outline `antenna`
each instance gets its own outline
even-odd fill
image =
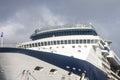
[[[1,32],[1,34],[0,38],[1,36],[0,41],[1,41],[0,44],[1,42],[1,47],[3,47],[3,41],[4,43],[3,38],[3,32]]]

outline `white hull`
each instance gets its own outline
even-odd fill
[[[0,75],[4,75],[5,76],[0,76],[0,78],[4,77],[3,78],[2,80],[28,80],[29,77],[29,80],[63,80],[61,79],[65,77],[66,79],[67,80],[71,79],[76,80],[74,79],[79,80],[80,78],[80,77],[74,74],[73,73],[70,77],[68,74],[69,72],[55,66],[40,60],[33,57],[22,54],[17,53],[13,54],[15,53],[1,53],[0,56]],[[44,68],[40,70],[34,70],[37,66],[42,67]],[[50,72],[51,69],[55,69],[58,71],[54,72]]]
[[[89,80],[98,80],[100,77],[102,80],[106,80],[107,77],[106,74],[91,64],[85,61],[70,57],[59,55],[58,55],[51,53],[41,52],[37,51],[29,50],[10,48],[2,48],[4,49],[0,49],[0,79],[3,80]],[[7,50],[9,51],[6,51]]]

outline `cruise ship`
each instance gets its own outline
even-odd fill
[[[17,44],[16,48],[6,47],[1,47],[0,50],[0,80],[120,80],[120,59],[116,54],[110,47],[111,41],[105,40],[99,35],[91,24],[76,24],[72,25],[69,25],[55,26],[44,28],[44,27],[40,29],[35,30],[33,34],[30,36],[31,40],[31,41],[26,42]]]

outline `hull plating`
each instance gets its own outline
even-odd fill
[[[52,79],[61,80],[79,80],[83,78],[91,80],[107,80],[107,78],[106,74],[91,64],[85,61],[71,57],[61,55],[50,53],[37,51],[21,49],[13,48],[0,48],[0,78],[2,78],[2,80],[27,80],[29,77],[29,80],[48,80],[54,80]]]

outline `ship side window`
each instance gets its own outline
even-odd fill
[[[71,40],[68,40],[68,44],[71,44]]]
[[[38,46],[40,46],[40,42],[39,41]]]
[[[64,44],[64,42],[65,41],[61,40],[61,44]]]
[[[48,45],[47,44],[47,42],[44,42],[44,46]]]
[[[94,40],[91,40],[91,43],[94,43]]]
[[[26,48],[30,47],[28,46],[30,45],[26,44]]]
[[[101,40],[100,41],[100,42],[104,47],[105,43]]]
[[[50,45],[50,41],[48,41],[48,45]]]
[[[80,40],[80,43],[82,43],[82,40]]]
[[[32,43],[32,47],[34,47],[34,43]]]
[[[24,48],[24,45],[22,45],[22,48]]]
[[[26,48],[26,45],[24,45],[24,48]]]
[[[42,41],[41,44],[42,47],[44,45]]]
[[[79,40],[76,40],[76,44],[80,43],[79,42]]]
[[[31,47],[29,46],[31,45],[27,44],[27,48]]]
[[[75,44],[75,40],[72,40],[72,44]]]
[[[66,43],[64,44],[67,44],[67,40],[63,41]]]
[[[37,43],[35,43],[35,47],[37,47]]]
[[[95,39],[95,43],[98,43],[98,41],[99,40]]]
[[[28,45],[27,43],[26,48],[29,48],[29,44]]]
[[[30,45],[30,49],[32,47],[31,43]]]
[[[88,40],[84,39],[85,40],[80,39],[82,40],[64,40],[58,41],[60,40],[56,41],[52,41],[44,42],[39,43],[41,42],[37,43],[31,44],[28,45],[28,43],[25,47],[24,45],[25,48],[30,47],[36,47],[41,46],[52,45],[56,45],[59,44],[57,45],[62,44],[80,44],[78,43],[82,44],[85,43],[83,44],[89,43],[87,44],[93,43],[97,43],[98,41],[99,40],[94,40],[86,39]]]
[[[108,47],[104,47],[104,50],[107,50],[109,52],[110,51]]]
[[[51,41],[51,45],[53,45],[53,41]]]
[[[30,44],[28,44],[28,48],[30,48]]]
[[[88,38],[87,43],[90,44],[90,40]]]
[[[27,45],[25,43],[24,48],[27,48]]]
[[[57,41],[58,46],[60,43],[60,41]]]
[[[84,38],[83,43],[86,44],[86,40]]]
[[[54,45],[56,45],[56,41],[52,41],[54,42]]]

